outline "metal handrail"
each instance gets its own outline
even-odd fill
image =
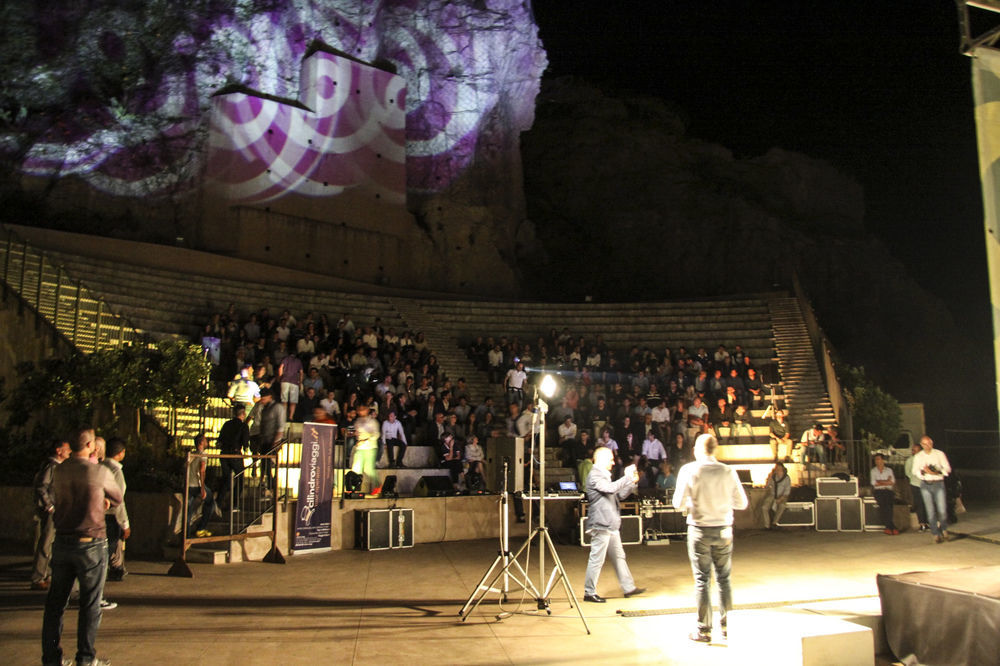
[[[193,459],[199,457],[210,459],[237,459],[244,460],[248,457],[253,461],[250,466],[244,467],[243,474],[248,470],[260,467],[261,462],[267,460],[271,462],[270,475],[273,487],[277,488],[278,454],[244,456],[240,454],[207,454],[188,451],[185,456],[185,488],[182,494],[181,525],[181,539],[180,554],[168,572],[168,576],[193,577],[193,573],[185,560],[187,551],[193,544],[244,541],[251,538],[268,537],[271,541],[271,548],[262,561],[273,563],[286,563],[277,545],[278,518],[277,513],[278,501],[273,495],[264,511],[252,511],[253,518],[237,530],[234,526],[233,517],[234,511],[238,511],[242,515],[245,510],[235,509],[234,494],[234,476],[229,477],[229,500],[231,505],[228,522],[229,526],[228,534],[199,537],[188,537],[189,519],[189,492],[187,484],[188,472]],[[269,511],[272,516],[271,529],[262,531],[250,531],[250,526]],[[242,493],[241,502],[246,499],[246,493]]]
[[[93,292],[79,280],[66,280],[71,274],[66,268],[4,226],[0,225],[4,237],[0,245],[3,255],[3,283],[41,316],[47,318],[80,352],[89,353],[102,349],[117,349],[135,343],[148,343],[148,339],[122,314],[111,311],[102,297]],[[85,304],[94,303],[93,322],[84,322],[88,314]],[[62,295],[67,286],[74,292],[72,296]],[[29,272],[29,262],[36,264],[37,268]],[[71,318],[71,322],[64,321],[65,316]],[[92,335],[85,335],[92,327]],[[17,284],[13,284],[15,272]]]

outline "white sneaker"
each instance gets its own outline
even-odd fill
[[[102,598],[100,604],[101,610],[111,610],[117,608],[118,604],[115,602]],[[92,663],[98,663],[98,660]],[[108,661],[103,663],[109,663]]]

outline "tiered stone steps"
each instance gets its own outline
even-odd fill
[[[635,344],[661,354],[664,348],[685,346],[692,352],[703,346],[711,353],[718,344],[741,344],[760,369],[765,382],[782,382],[794,435],[814,422],[829,423],[835,419],[796,300],[787,297],[748,296],[684,302],[611,304],[495,302],[402,296],[396,293],[356,293],[324,288],[325,280],[317,275],[315,285],[268,283],[269,267],[262,266],[259,281],[200,274],[198,270],[170,270],[163,266],[145,266],[138,255],[133,264],[63,251],[47,251],[45,258],[15,243],[4,258],[8,284],[34,286],[36,293],[51,296],[40,300],[40,311],[74,334],[80,347],[96,348],[124,335],[124,318],[113,314],[109,302],[126,315],[138,331],[157,336],[193,335],[214,311],[223,311],[233,302],[242,311],[266,307],[277,313],[286,308],[299,316],[307,311],[326,315],[333,321],[348,312],[357,325],[365,326],[379,316],[386,327],[423,331],[445,374],[453,380],[465,377],[472,403],[499,392],[466,356],[465,347],[477,336],[516,336],[534,346],[536,337],[567,328],[575,338],[582,336],[592,342],[599,334],[610,347],[623,351]],[[58,306],[74,291],[92,288],[71,312]],[[757,433],[739,446],[765,444],[766,433]],[[222,407],[212,416],[220,426],[225,417]],[[84,287],[73,281],[75,275],[87,276]],[[192,415],[179,414],[175,422],[199,418]]]
[[[210,277],[51,251],[47,255],[62,265],[69,274],[86,276],[87,282],[127,313],[135,326],[152,337],[195,336],[214,312],[224,312],[231,303],[242,313],[267,308],[277,317],[286,308],[299,319],[307,312],[313,312],[317,320],[320,314],[327,314],[332,327],[343,314],[348,313],[358,327],[370,325],[380,316],[384,326],[401,333],[404,326],[385,297],[353,294],[324,289],[320,281],[312,288],[268,284],[264,277],[256,285],[242,280]]]
[[[440,320],[429,314],[420,300],[392,298],[389,302],[410,330],[423,332],[429,347],[437,357],[439,365],[448,378],[454,383],[460,378],[464,378],[470,398],[469,404],[474,406],[483,400],[486,395],[499,396],[500,392],[496,386],[489,383],[486,373],[479,371],[464,351],[449,334],[447,329]]]
[[[773,298],[770,303],[772,325],[780,372],[783,382],[789,421],[794,439],[814,423],[831,424],[837,421],[817,362],[816,355],[797,300],[793,298]]]
[[[583,335],[590,343],[601,334],[607,346],[623,351],[634,345],[661,354],[666,346],[675,349],[683,344],[692,354],[701,345],[711,354],[720,343],[731,347],[740,343],[757,365],[766,365],[775,359],[767,300],[752,297],[686,302],[601,304],[589,303],[543,303],[454,301],[438,299],[422,301],[423,310],[458,345],[465,347],[478,336],[509,337],[518,336],[522,342],[534,345],[538,336],[547,336],[552,328],[560,332],[566,327],[575,339]]]

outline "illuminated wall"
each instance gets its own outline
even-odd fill
[[[516,290],[516,255],[527,226],[520,165],[520,133],[531,127],[541,75],[547,65],[529,1],[519,0],[149,0],[137,4],[103,0],[6,0],[0,15],[0,157],[9,172],[25,174],[15,185],[45,199],[51,211],[95,211],[100,230],[159,241],[181,239],[194,247],[293,267],[310,266],[344,277],[444,290],[499,294]],[[399,76],[361,81],[374,111],[386,122],[381,143],[357,143],[339,167],[327,159],[332,154],[314,147],[334,115],[307,102],[322,91],[302,82],[302,60],[315,42]],[[349,122],[356,138],[367,131],[360,116]],[[390,102],[405,106],[402,125],[398,115],[386,115]],[[404,150],[405,188],[399,187],[400,145]],[[235,121],[230,129],[211,120],[215,112]],[[345,136],[331,124],[333,145]]]
[[[225,201],[243,204],[260,204],[277,200],[293,194],[308,197],[334,197],[350,189],[366,191],[386,205],[405,206],[405,81],[400,77],[335,54],[320,50],[303,60],[299,100],[280,100],[240,90],[214,96],[211,118],[207,181]]]
[[[514,136],[531,125],[540,75],[546,64],[528,3],[517,0],[406,1],[324,0],[221,0],[210,2],[156,0],[140,3],[7,0],[0,26],[0,100],[4,122],[0,128],[0,154],[25,174],[47,178],[77,176],[104,193],[134,197],[181,192],[197,186],[204,167],[212,94],[234,83],[281,98],[299,95],[299,63],[315,39],[364,61],[390,63],[407,84],[406,123],[407,186],[410,191],[435,192],[445,188],[470,165],[483,138],[485,118],[500,118]]]

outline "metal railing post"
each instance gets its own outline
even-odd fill
[[[103,298],[99,298],[97,304],[94,346],[96,351],[100,349],[101,333],[103,310],[103,304],[104,306]]]
[[[74,313],[72,333],[71,339],[74,345],[78,346],[78,331],[80,311],[81,303],[80,305],[82,287],[82,283],[79,281],[76,282],[76,294],[74,306]]]
[[[42,283],[44,268],[44,255],[39,252],[38,259],[38,272],[34,306],[37,312],[41,315],[41,305]]]
[[[27,241],[23,241],[22,244],[20,277],[18,287],[18,293],[23,296],[23,290],[26,266],[27,248]]]
[[[229,527],[228,534],[232,537],[234,528],[233,519],[233,515],[236,508],[236,499],[234,494],[235,478],[230,469],[228,472],[229,484],[229,509],[227,510]]]
[[[13,242],[12,235],[8,231],[6,242],[5,254],[4,269],[4,281],[8,282],[11,248]]]
[[[55,328],[59,330],[58,320],[59,322],[59,309],[61,296],[62,278],[62,268],[60,265],[57,269],[55,291],[55,299],[53,317],[52,323]]]

